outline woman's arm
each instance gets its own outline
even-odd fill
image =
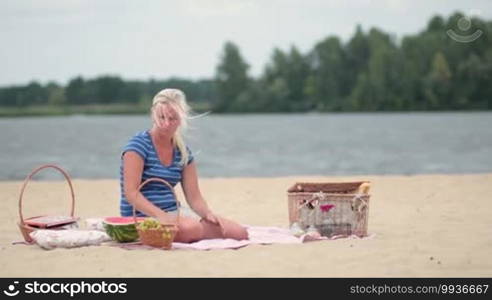
[[[144,163],[143,159],[136,153],[132,151],[127,151],[123,157],[123,168],[124,188],[124,192],[127,200],[139,211],[149,216],[155,217],[161,220],[165,220],[169,218],[168,214],[145,198],[138,188],[140,186]]]
[[[209,208],[200,191],[198,182],[197,169],[194,161],[193,161],[183,169],[182,178],[182,187],[186,200],[189,205],[200,217],[205,218],[211,211]]]
[[[198,183],[197,169],[194,160],[190,164],[185,167],[183,171],[182,186],[186,200],[190,206],[202,219],[202,220],[219,226],[222,232],[222,237],[226,237],[226,236],[241,240],[242,239],[247,239],[248,235],[246,229],[235,223],[222,218],[214,214],[209,208],[200,191]],[[205,227],[210,229],[210,226]]]

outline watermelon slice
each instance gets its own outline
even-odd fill
[[[103,220],[103,225],[106,232],[112,239],[118,242],[135,242],[138,238],[138,233],[136,229],[135,224],[133,217],[108,217]],[[137,217],[137,222],[142,222],[145,218],[143,217]]]

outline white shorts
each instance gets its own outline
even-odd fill
[[[180,209],[180,216],[193,217],[191,218],[200,219],[202,218],[196,214],[190,207],[186,206],[181,206]],[[177,214],[178,210],[176,210],[167,212],[168,213],[175,215]]]

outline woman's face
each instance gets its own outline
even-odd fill
[[[169,136],[173,136],[180,124],[180,116],[172,106],[168,104],[158,104],[154,107],[153,114],[153,119],[157,132],[164,135]]]

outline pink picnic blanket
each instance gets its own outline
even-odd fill
[[[172,246],[173,250],[177,249],[200,250],[225,249],[238,249],[253,244],[301,244],[306,242],[328,240],[332,240],[341,238],[360,239],[365,239],[373,237],[371,236],[360,238],[354,235],[348,236],[334,236],[330,238],[324,237],[315,237],[306,234],[299,237],[292,235],[289,229],[285,228],[275,227],[246,226],[249,234],[249,240],[219,239],[207,239],[192,243],[184,243],[174,242]],[[131,243],[121,243],[112,242],[104,244],[117,247],[129,250],[140,249],[149,249],[147,250],[158,249],[144,245],[139,242]]]
[[[248,231],[249,236],[249,240],[219,239],[207,239],[192,243],[181,243],[177,242],[173,243],[172,248],[174,250],[186,249],[191,250],[233,249],[238,249],[253,244],[300,244],[313,241],[331,240],[343,238],[356,239],[363,239],[372,238],[373,235],[361,238],[354,235],[348,236],[334,236],[330,238],[305,234],[299,237],[294,236],[288,228],[274,227],[250,226],[245,225]],[[45,241],[40,239],[35,242],[43,249],[64,248],[72,248],[86,246],[97,246],[95,245],[117,247],[129,250],[142,249],[146,250],[159,249],[144,245],[139,242],[129,243],[118,243],[113,241],[109,241],[110,237],[102,230],[74,230],[80,235],[84,235],[84,241],[76,237],[70,230],[62,231],[50,231],[48,230],[43,232],[45,237],[52,238]],[[12,244],[29,244],[24,241],[17,241]],[[36,232],[40,234],[43,230]],[[95,235],[96,239],[90,237]],[[62,232],[67,234],[60,235]]]

